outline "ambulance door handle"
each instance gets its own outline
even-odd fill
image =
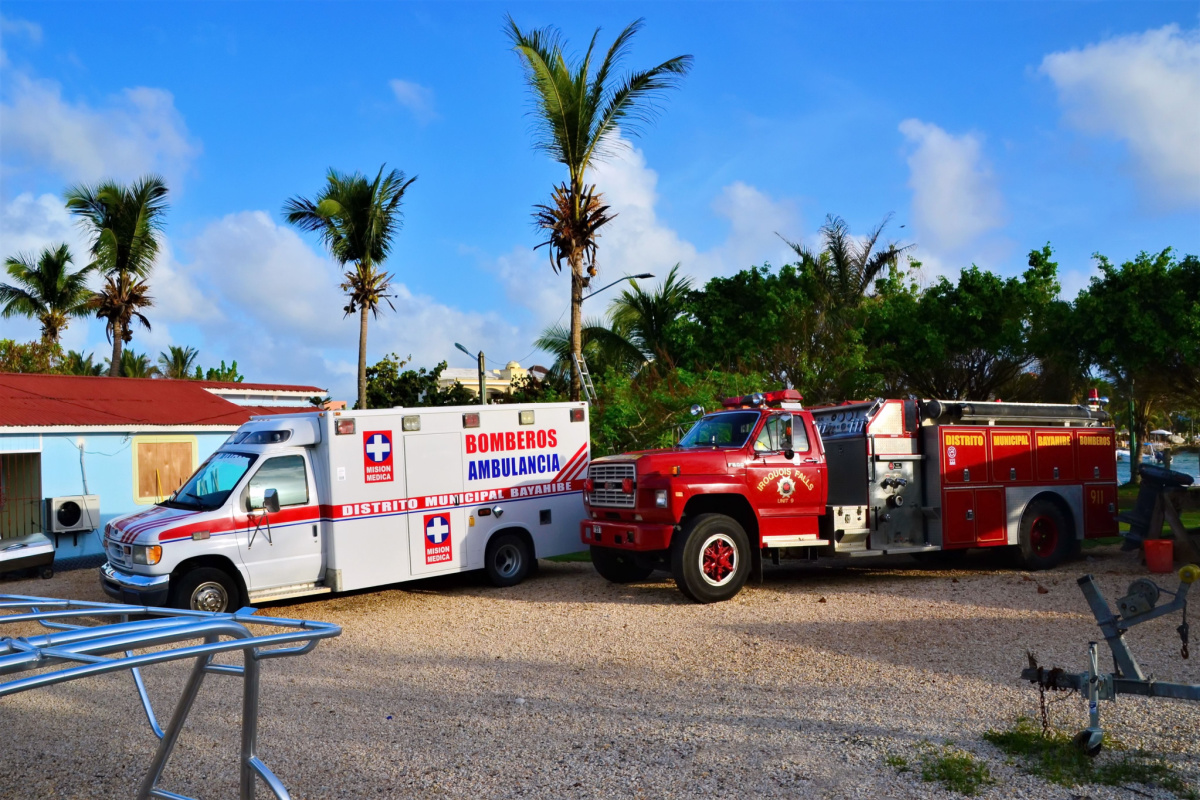
[[[312,534],[313,538],[317,538],[318,536],[318,527],[315,523],[312,527]]]

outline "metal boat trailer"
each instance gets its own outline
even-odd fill
[[[247,607],[233,613],[218,613],[0,594],[0,626],[35,622],[54,632],[40,636],[0,637],[0,677],[38,670],[36,674],[0,682],[0,697],[78,679],[126,670],[130,671],[151,729],[160,740],[136,799],[191,800],[157,786],[205,677],[210,674],[242,677],[242,714],[240,764],[240,800],[252,800],[259,777],[278,800],[291,798],[283,784],[257,756],[260,662],[267,659],[301,655],[312,651],[321,639],[339,636],[342,628],[331,623],[253,616],[255,609]],[[165,731],[159,724],[142,679],[141,667],[188,659],[195,662]],[[243,665],[217,664],[212,659],[220,653],[242,653]],[[251,626],[281,629],[277,632],[255,633]]]
[[[1187,621],[1187,594],[1191,584],[1200,579],[1200,567],[1191,563],[1178,571],[1180,582],[1175,591],[1166,590],[1148,578],[1138,578],[1131,583],[1126,595],[1118,601],[1118,613],[1112,612],[1092,574],[1084,575],[1078,582],[1113,655],[1115,672],[1103,674],[1099,671],[1097,641],[1089,642],[1089,671],[1073,674],[1056,668],[1048,670],[1038,665],[1034,656],[1029,654],[1030,666],[1022,671],[1021,677],[1037,685],[1041,689],[1077,691],[1088,700],[1090,726],[1075,736],[1075,743],[1093,757],[1101,751],[1103,741],[1098,700],[1114,700],[1117,693],[1200,701],[1200,685],[1148,680],[1122,637],[1128,628],[1182,610],[1183,622],[1177,629],[1182,641],[1181,657],[1189,658],[1189,627]],[[1172,595],[1172,602],[1156,607],[1161,594]]]

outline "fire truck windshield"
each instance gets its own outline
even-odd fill
[[[760,417],[759,412],[749,411],[740,411],[714,414],[705,417],[695,424],[679,443],[679,447],[686,448],[719,447],[742,447],[753,431]]]
[[[211,456],[197,471],[164,505],[183,508],[214,509],[223,505],[229,495],[257,458],[254,454],[219,451]]]

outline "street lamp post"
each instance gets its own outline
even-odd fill
[[[486,404],[485,362],[484,352],[480,350],[477,355],[478,363],[478,382],[479,400],[480,404]],[[456,348],[468,355],[472,357],[472,353],[460,343],[455,343]]]

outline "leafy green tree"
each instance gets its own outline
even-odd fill
[[[13,283],[0,283],[0,316],[7,318],[19,315],[36,319],[42,324],[42,341],[57,343],[61,333],[68,326],[70,318],[87,317],[90,312],[89,303],[92,293],[86,285],[92,271],[91,266],[71,272],[72,256],[66,243],[55,248],[44,248],[36,260],[30,255],[19,254],[6,260],[5,268]]]
[[[371,408],[473,405],[479,403],[474,394],[460,383],[456,383],[446,388],[441,388],[438,383],[442,372],[447,368],[447,362],[441,362],[432,370],[403,368],[409,363],[409,359],[400,360],[394,352],[367,369],[367,400]]]
[[[208,368],[202,376],[200,367],[196,367],[196,371],[192,379],[198,380],[202,379],[208,381],[232,383],[242,383],[245,377],[239,373],[238,369],[237,360],[233,360],[228,368],[222,358],[219,368]]]
[[[768,387],[794,386],[812,404],[862,396],[876,381],[867,371],[866,352],[857,326],[831,324],[816,298],[821,295],[809,262],[773,269],[768,265],[748,269],[726,278],[714,278],[691,297],[689,319],[672,330],[683,365],[695,370],[714,369],[726,372],[760,373],[768,377]]]
[[[1193,255],[1178,261],[1170,247],[1156,254],[1142,253],[1117,267],[1103,255],[1094,255],[1100,272],[1075,301],[1079,340],[1087,361],[1114,384],[1117,395],[1132,407],[1131,446],[1136,449],[1147,436],[1156,407],[1173,399],[1185,407],[1195,404],[1200,394],[1200,261]]]
[[[771,385],[767,376],[759,373],[731,372],[713,369],[695,372],[653,362],[636,377],[610,369],[598,385],[599,397],[591,412],[592,456],[671,446],[695,420],[688,412],[696,403],[710,410],[718,407],[722,398],[763,390]]]
[[[127,186],[110,180],[91,187],[81,185],[70,189],[66,195],[67,208],[87,226],[93,237],[91,266],[107,278],[92,306],[97,315],[106,320],[106,332],[113,344],[110,375],[116,377],[122,364],[121,353],[124,344],[132,340],[131,322],[137,319],[149,330],[149,323],[140,310],[152,304],[146,281],[159,252],[162,227],[167,209],[167,187],[160,177],[150,174]]]
[[[647,292],[639,286],[636,280],[630,280],[631,286],[620,294],[609,307],[609,314],[614,332],[640,352],[643,362],[663,357],[672,363],[678,354],[672,351],[673,340],[672,331],[677,321],[688,310],[688,301],[693,289],[692,278],[678,275],[680,263],[671,268],[663,282],[653,291]]]
[[[170,345],[167,352],[160,352],[158,360],[163,377],[175,379],[191,379],[193,370],[199,354],[197,349],[189,346],[180,346]]]
[[[348,303],[344,309],[346,316],[356,313],[360,316],[358,374],[358,408],[368,408],[366,365],[368,315],[377,317],[382,303],[386,302],[394,311],[389,292],[392,275],[379,269],[390,253],[394,238],[402,223],[401,205],[406,191],[417,178],[407,179],[402,171],[393,170],[384,176],[384,164],[373,181],[358,172],[348,176],[330,168],[326,177],[326,185],[314,201],[294,196],[284,206],[285,219],[304,230],[319,233],[333,256],[343,266],[349,265],[340,288],[347,293]]]
[[[140,378],[152,378],[161,376],[159,369],[153,365],[148,355],[139,353],[126,349],[122,353],[118,374],[119,377]]]
[[[1006,279],[973,266],[962,271],[956,284],[943,277],[922,293],[902,271],[895,270],[877,284],[878,294],[868,319],[868,339],[892,390],[943,399],[1004,399],[1005,390],[1021,384],[1021,376],[1033,367],[1036,356],[1028,335],[1035,319],[1055,300],[1059,290],[1054,262],[1038,262],[1018,278]]]
[[[22,343],[9,339],[0,339],[0,373],[59,373],[63,357],[61,347],[55,342],[42,341]]]
[[[86,355],[78,351],[70,350],[64,357],[60,370],[65,374],[85,376],[99,376],[103,374],[104,366],[94,362],[94,354],[90,353]]]
[[[559,273],[563,259],[568,262],[571,274],[570,354],[582,354],[582,292],[596,272],[596,240],[600,228],[612,219],[595,186],[586,185],[586,171],[610,150],[619,128],[634,133],[654,119],[662,93],[677,86],[692,64],[691,55],[678,56],[647,70],[633,70],[620,79],[614,74],[619,62],[628,55],[633,37],[643,27],[640,19],[628,25],[616,38],[596,70],[592,70],[592,58],[599,30],[595,32],[582,59],[568,61],[560,31],[553,27],[522,32],[510,15],[507,21],[507,34],[524,67],[526,83],[532,94],[538,135],[534,145],[568,168],[568,181],[554,188],[551,204],[536,207],[535,222],[549,233],[547,242],[552,266]],[[572,371],[571,398],[579,399],[579,376]]]

